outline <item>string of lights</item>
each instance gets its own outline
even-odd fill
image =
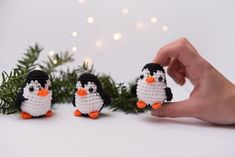
[[[85,7],[85,3],[88,3],[88,0],[76,0],[78,4],[81,8],[82,5],[83,9],[83,11],[86,12],[87,15],[86,22],[88,25],[93,25],[96,21],[95,17],[92,16],[87,9],[88,8],[83,8]],[[169,29],[167,25],[161,25],[161,24],[156,16],[150,16],[148,20],[149,23],[155,25],[160,25],[161,31],[166,32],[168,32],[168,35],[170,35]],[[122,39],[124,35],[126,36],[129,34],[123,30],[124,31],[113,31],[112,39],[115,41],[117,41],[122,40]],[[131,13],[130,12],[127,6],[125,7],[123,7],[120,11],[120,16],[123,16],[123,18],[130,16]],[[69,32],[69,37],[65,39],[67,41],[71,40],[73,38],[77,38],[79,37],[79,33],[78,31],[74,31],[70,33]],[[104,47],[104,41],[100,39],[97,39],[94,44],[94,46],[98,49]],[[141,21],[137,21],[134,25],[136,29],[140,30],[144,28],[145,23]],[[53,62],[57,63],[56,58],[53,57],[56,55],[56,54],[54,50],[49,50],[48,55],[52,58]],[[92,59],[88,57],[86,57],[83,59],[83,63],[84,62],[90,66],[93,64]],[[69,48],[72,52],[74,52],[78,51],[78,47],[77,46],[73,46]],[[128,25],[127,23],[126,25]]]

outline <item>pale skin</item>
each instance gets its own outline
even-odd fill
[[[161,109],[152,111],[152,116],[163,117],[192,117],[196,118],[212,123],[220,125],[228,125],[235,124],[235,85],[227,79],[209,63],[203,58],[186,38],[181,38],[168,44],[161,48],[153,59],[153,63],[157,63],[167,68],[167,72],[173,79],[176,83],[180,85],[184,85],[186,79],[189,79],[194,86],[188,99],[177,102],[166,103]]]

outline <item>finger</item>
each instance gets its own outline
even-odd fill
[[[168,66],[170,63],[172,58],[167,56],[165,58],[163,57],[162,56],[160,61],[159,57],[159,53],[161,55],[159,52],[161,51],[159,50],[155,57],[154,58],[152,62],[158,64],[162,65],[163,66]]]
[[[160,109],[156,110],[152,110],[151,114],[154,116],[159,117],[194,117],[195,109],[195,107],[191,103],[190,99],[183,100],[183,101],[168,103],[163,105]]]
[[[169,74],[177,84],[182,85],[185,83],[185,72],[184,67],[181,66],[180,64],[181,64],[177,59],[173,59],[167,69],[168,76]]]
[[[154,56],[153,63],[157,63],[163,65],[161,66],[166,66],[170,64],[171,59],[174,58],[178,59],[184,66],[192,65],[199,56],[194,47],[190,44],[188,40],[184,38],[181,38],[166,45],[160,49],[155,57]]]

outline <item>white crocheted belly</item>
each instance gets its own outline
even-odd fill
[[[154,103],[158,102],[163,103],[166,99],[165,88],[166,86],[162,84],[158,84],[158,83],[151,85],[147,85],[143,80],[139,80],[137,84],[138,84],[137,89],[137,96],[139,100],[143,101],[147,104],[152,105]]]
[[[23,102],[21,106],[21,110],[26,112],[35,117],[44,115],[49,111],[51,107],[52,93],[50,93],[45,97],[40,97],[36,95],[30,95],[28,99]]]
[[[95,93],[93,94],[88,94],[88,95],[83,97],[77,96],[77,93],[75,98],[76,106],[80,112],[86,114],[91,112],[98,111],[102,108],[103,104],[103,101],[99,95],[96,95]]]

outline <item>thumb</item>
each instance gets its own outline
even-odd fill
[[[156,110],[152,110],[151,114],[154,116],[159,117],[194,117],[195,108],[192,103],[190,99],[186,99],[188,100],[178,101],[180,102],[174,102],[163,104],[163,105],[160,109]]]

